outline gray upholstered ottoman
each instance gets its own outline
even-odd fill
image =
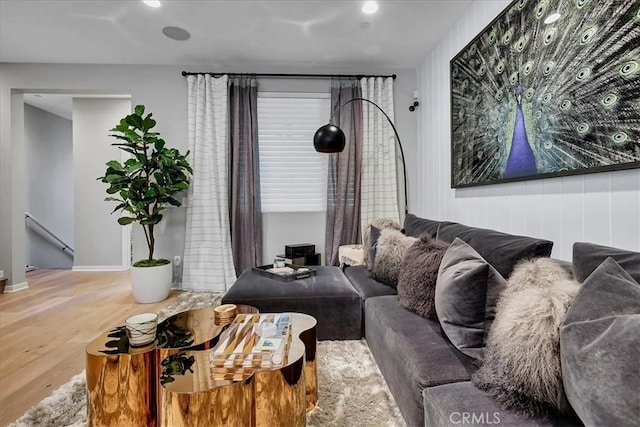
[[[245,304],[255,306],[262,312],[296,312],[308,314],[316,318],[317,322],[317,340],[345,340],[360,339],[362,334],[361,328],[362,322],[362,298],[343,273],[338,267],[318,266],[312,266],[318,273],[308,278],[284,282],[262,276],[248,269],[244,271],[222,299],[222,303]]]

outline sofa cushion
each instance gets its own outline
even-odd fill
[[[442,258],[448,247],[448,243],[429,237],[428,233],[424,233],[406,252],[401,264],[398,282],[398,299],[401,306],[423,317],[437,319],[434,298],[438,271]]]
[[[568,307],[579,289],[580,284],[570,279],[565,269],[547,257],[521,262],[516,268],[497,304],[496,315],[488,337],[483,365],[473,377],[473,384],[490,393],[508,408],[532,416],[542,416],[558,412],[571,412],[563,390],[560,365],[559,346],[559,328],[563,321]]]
[[[442,335],[438,322],[420,317],[406,310],[400,306],[395,296],[382,296],[366,299],[365,306],[366,340],[404,418],[409,426],[423,426],[423,416],[422,391],[425,387],[461,381],[468,381],[472,372],[476,370],[472,359],[456,350]]]
[[[366,267],[367,266],[349,266],[343,271],[355,289],[359,292],[363,299],[369,298],[374,296],[389,295],[397,295],[397,290],[370,278],[370,274]]]
[[[372,278],[378,281],[395,288],[397,285],[401,262],[404,255],[408,249],[417,239],[413,237],[407,236],[395,229],[383,229],[378,240],[374,266],[372,272]]]
[[[458,237],[470,245],[504,277],[508,278],[517,262],[524,258],[549,257],[552,250],[553,242],[547,240],[508,234],[488,229],[475,228],[456,223],[440,223],[437,238],[449,242]]]
[[[640,282],[640,253],[636,252],[589,243],[577,242],[573,246],[573,266],[575,279],[582,282],[601,264],[609,257],[613,258],[615,261],[633,277],[636,282]]]
[[[404,224],[405,234],[409,236],[417,237],[427,232],[431,237],[435,238],[437,235],[438,228],[442,222],[418,217],[413,214],[407,214],[405,218]]]
[[[581,421],[574,417],[530,418],[512,411],[504,410],[496,400],[487,393],[473,386],[472,382],[460,382],[426,388],[423,392],[425,419],[424,425],[430,427],[458,427],[462,425],[493,426],[544,427],[562,426],[563,427],[582,426]]]
[[[457,237],[444,254],[438,273],[437,283],[435,291],[435,306],[438,318],[443,330],[451,342],[462,352],[475,359],[482,359],[485,341],[495,316],[495,307],[499,296],[506,284],[506,280],[470,246]]]
[[[585,281],[568,311],[560,331],[563,380],[566,394],[575,411],[586,425],[609,426],[640,426],[640,364],[637,359],[640,349],[640,285],[618,264],[611,258],[607,258]]]

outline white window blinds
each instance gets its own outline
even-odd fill
[[[330,101],[329,94],[302,93],[277,93],[261,92],[258,98],[258,139],[260,163],[261,200],[263,212],[301,212],[326,211],[326,203],[328,155],[316,152],[313,146],[313,137],[317,129],[328,122],[330,111]]]

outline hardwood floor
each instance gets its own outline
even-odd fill
[[[168,300],[153,304],[139,304],[134,301],[130,288],[129,272],[72,272],[68,270],[37,270],[26,274],[30,289],[20,292],[0,295],[0,425],[6,425],[18,418],[27,410],[85,368],[85,345],[107,328],[123,322],[130,315],[143,312],[153,312],[175,300],[180,292],[172,291]]]

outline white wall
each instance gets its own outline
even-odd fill
[[[26,210],[42,224],[67,244],[73,247],[73,170],[72,124],[70,120],[50,113],[25,103],[24,118],[26,189]],[[67,251],[62,251],[62,245],[49,236],[31,221],[27,219],[26,263],[41,268],[70,268],[73,264],[73,256]]]
[[[442,220],[450,220],[474,226],[491,228],[510,233],[541,237],[554,241],[553,257],[571,261],[573,241],[585,241],[640,251],[640,169],[621,171],[458,189],[450,189],[450,102],[449,61],[512,1],[476,0],[465,14],[440,41],[418,69],[418,83],[421,101],[417,140],[416,175],[411,177],[410,199],[418,201],[412,205],[412,211],[420,216]]]
[[[109,130],[119,123],[121,118],[131,113],[131,99],[93,98],[73,98],[73,152],[74,186],[74,247],[75,253],[74,270],[86,270],[123,269],[122,254],[122,227],[117,223],[118,213],[111,215],[115,203],[105,201],[107,185],[95,179],[104,174],[106,167],[105,163],[111,160],[121,160],[121,150],[111,146],[115,139],[109,136]]]
[[[180,74],[181,70],[195,68],[187,66],[154,66],[47,64],[6,64],[0,64],[0,270],[4,270],[10,284],[24,283],[24,219],[19,215],[24,215],[25,203],[21,194],[24,187],[24,171],[15,165],[24,164],[23,137],[22,92],[57,93],[131,94],[132,105],[145,104],[158,123],[157,127],[168,144],[181,150],[187,150],[187,113],[186,80]],[[416,113],[410,113],[407,108],[411,101],[411,92],[416,88],[416,75],[413,69],[329,69],[315,66],[312,70],[281,67],[268,69],[242,69],[230,70],[237,72],[290,73],[302,72],[348,74],[397,74],[395,98],[396,104],[396,123],[407,153],[415,153],[415,127]],[[184,240],[185,207],[167,210],[165,229],[156,244],[157,257],[171,258],[183,254]],[[133,260],[144,257],[146,246],[140,227],[133,227]],[[197,67],[194,71],[203,71],[203,67]]]

